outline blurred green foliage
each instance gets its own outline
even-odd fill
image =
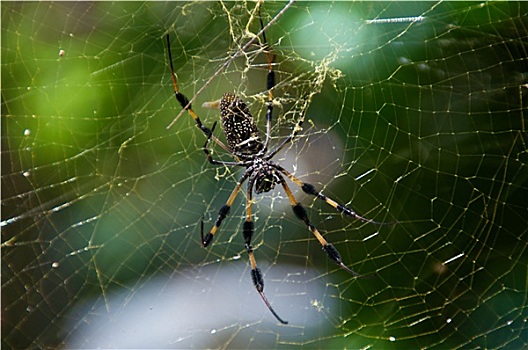
[[[526,6],[523,2],[491,3],[298,2],[265,33],[275,52],[278,81],[275,97],[290,97],[277,109],[275,133],[285,135],[300,116],[294,102],[315,93],[305,112],[307,135],[330,138],[341,151],[339,174],[330,182],[315,184],[362,214],[398,224],[387,229],[344,220],[316,201],[305,200],[313,219],[343,253],[343,259],[363,271],[377,271],[378,278],[339,294],[343,310],[336,311],[338,321],[303,342],[327,348],[359,347],[404,348],[431,347],[526,347],[527,201],[528,196],[526,138]],[[190,98],[252,34],[261,30],[252,3],[70,2],[2,2],[2,266],[3,344],[7,347],[54,347],[62,344],[66,312],[81,299],[133,284],[154,274],[168,274],[182,266],[206,264],[216,256],[205,256],[197,240],[201,216],[210,224],[233,187],[238,173],[210,167],[202,155],[203,136],[186,114],[170,129],[165,128],[181,110],[174,99],[166,57],[165,34],[171,35],[174,62],[181,90]],[[256,96],[264,90],[265,56],[247,54],[212,81],[193,106],[209,126],[217,115],[200,107],[201,102],[218,98],[224,92],[234,90],[248,97],[262,126],[263,105]],[[289,240],[283,252],[306,244],[307,230],[287,211],[257,219],[262,229],[280,227],[279,234],[268,234],[261,252],[275,261],[305,263],[293,255],[278,257],[276,248],[286,236]],[[226,243],[241,223],[243,198],[238,199],[218,241]],[[243,252],[241,241],[235,245],[221,244],[215,254],[221,258]],[[263,18],[269,21],[285,4],[264,3]],[[382,18],[409,18],[423,15],[423,20],[383,22]],[[314,254],[313,265],[336,270]],[[363,306],[358,311],[349,300],[356,300]],[[361,241],[378,230],[379,236]],[[308,241],[314,252],[317,241]],[[309,153],[298,156],[311,161]],[[56,261],[62,269],[51,268]],[[461,254],[453,263],[444,263]]]

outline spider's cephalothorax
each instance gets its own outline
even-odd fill
[[[255,180],[255,193],[258,194],[268,192],[273,189],[277,183],[280,183],[281,179],[276,169],[271,161],[267,161],[261,158],[255,158],[251,165],[252,171],[252,176]]]
[[[245,102],[235,95],[230,93],[225,93],[220,101],[220,110],[223,129],[226,136],[227,142],[230,149],[234,154],[242,158],[258,154],[264,147],[260,137],[260,133],[255,124],[252,116]]]
[[[263,22],[260,20],[264,45],[268,61],[267,91],[268,95],[266,119],[266,127],[265,142],[261,140],[259,131],[245,102],[232,93],[226,93],[220,101],[205,103],[209,107],[219,108],[224,134],[227,141],[227,145],[213,135],[216,121],[211,129],[203,125],[199,117],[193,110],[189,101],[178,89],[176,77],[172,62],[169,37],[167,34],[167,42],[169,59],[175,96],[181,107],[187,111],[207,138],[203,150],[209,162],[214,165],[233,166],[240,166],[246,168],[226,202],[220,209],[214,225],[208,233],[204,234],[204,223],[201,221],[201,243],[205,247],[211,243],[221,224],[228,214],[233,203],[243,185],[247,180],[246,201],[246,218],[243,224],[242,232],[251,267],[251,276],[254,286],[271,313],[282,323],[288,323],[277,315],[264,294],[264,279],[261,271],[257,266],[256,260],[251,243],[254,227],[252,219],[253,191],[257,194],[270,191],[278,184],[283,189],[291,204],[294,213],[297,218],[303,221],[321,245],[328,257],[342,268],[357,277],[363,277],[344,264],[338,251],[332,244],[328,243],[318,230],[310,221],[304,207],[297,201],[285,179],[287,178],[297,185],[306,193],[324,201],[339,212],[350,217],[374,224],[381,224],[357,214],[351,209],[329,198],[317,190],[313,185],[304,182],[278,164],[270,160],[287,145],[292,142],[301,128],[303,119],[301,118],[289,136],[268,152],[270,138],[273,107],[273,90],[275,85],[273,67],[273,56],[266,40]],[[214,141],[217,145],[234,156],[235,161],[214,160],[207,146],[210,140]]]

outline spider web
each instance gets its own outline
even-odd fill
[[[294,215],[282,189],[254,197],[255,254],[266,281],[265,291],[278,314],[290,322],[280,326],[262,303],[252,284],[241,232],[246,194],[240,193],[210,248],[200,247],[200,222],[210,229],[241,173],[241,169],[210,166],[201,149],[206,139],[186,113],[167,129],[180,110],[172,92],[164,36],[169,32],[180,90],[190,98],[197,94],[194,109],[209,128],[219,113],[201,107],[202,102],[215,100],[232,90],[248,102],[261,131],[265,130],[267,61],[261,36],[243,52],[239,50],[259,32],[258,3],[210,3],[2,2],[2,345],[7,348],[106,347],[249,348],[301,347],[360,348],[527,348],[528,186],[526,116],[528,81],[527,3],[427,2],[423,3],[349,2],[269,3],[260,6],[268,41],[275,55],[276,86],[272,144],[282,141],[300,118],[304,118],[303,131],[275,160],[297,176],[366,217],[380,222],[398,221],[394,225],[378,226],[345,218],[325,204],[294,189],[316,227],[339,249],[346,264],[362,274],[376,273],[376,278],[357,280],[328,260],[316,239]],[[216,159],[232,160],[217,146],[212,152]],[[222,70],[221,66],[236,54],[236,58]]]

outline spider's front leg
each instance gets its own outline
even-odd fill
[[[244,163],[238,162],[229,162],[217,160],[213,159],[211,153],[207,147],[209,142],[213,136],[213,133],[217,123],[215,120],[211,129],[208,129],[207,138],[202,148],[209,162],[210,163],[214,165],[222,165],[231,166],[244,165]]]
[[[180,105],[182,109],[187,111],[187,112],[192,118],[195,122],[197,126],[208,138],[212,138],[214,142],[225,150],[229,152],[228,147],[222,143],[219,139],[212,135],[212,131],[203,125],[199,117],[194,111],[188,98],[181,92],[179,90],[176,77],[174,70],[171,51],[169,34],[166,34],[168,58],[169,62],[171,71],[171,77],[173,85],[174,94],[176,99]],[[176,117],[167,128],[169,128],[177,119]]]
[[[275,86],[275,73],[273,69],[274,60],[274,56],[268,43],[266,37],[265,33],[263,30],[262,35],[266,49],[266,53],[268,64],[268,71],[266,83],[266,88],[268,92],[268,96],[266,118],[266,137],[263,149],[262,148],[261,154],[265,154],[267,150],[269,144],[271,132],[271,125],[273,109],[273,89]],[[264,25],[260,14],[260,7],[259,9],[259,18],[262,29]]]

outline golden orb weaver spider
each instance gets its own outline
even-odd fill
[[[246,103],[233,93],[225,93],[219,101],[205,103],[206,107],[219,109],[224,134],[227,141],[227,145],[213,135],[217,121],[210,129],[203,125],[198,115],[194,112],[188,99],[179,91],[172,61],[169,33],[166,35],[168,55],[175,97],[182,109],[187,111],[196,123],[197,127],[205,134],[206,138],[203,149],[207,159],[212,165],[239,166],[246,168],[226,202],[219,211],[214,225],[210,231],[204,235],[204,224],[201,220],[201,243],[205,248],[211,243],[221,224],[228,214],[233,203],[243,184],[247,181],[246,217],[242,229],[246,250],[248,254],[251,268],[251,277],[254,285],[266,306],[279,322],[283,324],[288,323],[277,314],[264,294],[264,281],[262,272],[257,266],[251,242],[254,230],[254,224],[252,220],[252,203],[253,189],[256,194],[271,191],[278,183],[283,188],[292,206],[293,211],[297,218],[303,221],[316,238],[330,259],[354,276],[359,278],[370,277],[359,274],[344,264],[339,252],[332,244],[327,242],[310,220],[304,207],[297,201],[285,179],[287,178],[297,185],[306,193],[322,200],[344,215],[366,222],[379,225],[385,224],[362,217],[349,208],[329,198],[320,192],[312,185],[301,180],[278,164],[270,160],[288,144],[294,140],[297,134],[301,130],[302,118],[295,126],[290,136],[273,149],[269,150],[269,146],[273,108],[273,90],[275,86],[274,57],[266,39],[263,22],[259,12],[262,37],[267,57],[267,80],[266,87],[268,95],[266,118],[266,132],[264,142]],[[213,159],[207,145],[211,139],[222,148],[234,156],[236,161],[229,162]]]

